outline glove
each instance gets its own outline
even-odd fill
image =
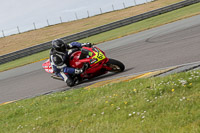
[[[90,43],[84,43],[83,42],[82,47],[92,47],[92,44]]]

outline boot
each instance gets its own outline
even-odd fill
[[[68,78],[66,82],[69,87],[71,87],[75,85],[74,80],[70,78]]]

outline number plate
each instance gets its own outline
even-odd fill
[[[99,52],[93,51],[95,54],[96,55],[92,58],[98,60],[94,63],[97,63],[101,61],[106,58],[104,54],[99,50],[96,50]]]

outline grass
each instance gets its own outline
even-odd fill
[[[103,86],[99,88],[93,88],[87,89],[81,88],[79,89],[66,91],[24,100],[9,104],[0,106],[0,132],[10,132],[21,133],[34,132],[41,133],[67,132],[88,133],[92,132],[99,133],[109,133],[116,132],[114,133],[147,132],[154,132],[177,133],[181,132],[190,133],[200,133],[200,83],[200,70],[196,70],[183,73],[175,74],[164,77],[160,77],[144,79],[139,79],[128,82],[124,82]]]
[[[135,23],[119,28],[103,33],[90,37],[81,40],[81,42],[92,42],[97,43],[115,39],[120,37],[132,34],[138,32],[156,27],[162,25],[179,20],[185,18],[199,14],[200,14],[200,3],[193,5],[180,9],[154,17],[148,19]]]
[[[90,42],[98,44],[99,43],[114,39],[124,36],[128,35],[145,30],[149,29],[172,22],[195,15],[200,14],[200,10],[199,9],[200,3],[193,5],[164,14],[154,17],[148,19],[132,24],[113,30],[106,32],[81,40],[78,41],[83,42]],[[0,65],[0,72],[3,71],[7,70],[20,66],[34,62],[44,58],[46,58],[50,55],[47,54],[49,53],[48,50],[46,51],[35,54],[31,56],[28,56],[24,58]]]
[[[0,72],[12,69],[18,67],[22,66],[36,62],[46,59],[49,57],[49,50],[45,50],[47,51],[39,52],[39,53],[24,57],[10,62],[0,65]]]
[[[77,21],[67,22],[60,24],[53,25],[43,28],[23,33],[5,37],[4,38],[0,38],[0,55],[6,54],[15,51],[23,49],[32,46],[53,40],[53,39],[60,38],[66,36],[89,29],[116,21],[146,12],[152,10],[172,4],[178,2],[183,1],[181,0],[157,0],[154,2],[150,2],[146,4],[141,5],[128,8],[121,10],[111,12],[84,19],[79,20]]]

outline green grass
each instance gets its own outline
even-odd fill
[[[97,43],[106,41],[111,40],[124,36],[128,35],[145,30],[165,24],[178,20],[192,16],[200,13],[200,3],[199,3],[197,4],[196,4],[186,7],[161,15],[144,20],[139,22],[135,23],[113,30],[106,32],[81,40],[81,42],[92,42]]]
[[[91,42],[96,44],[110,40],[111,40],[124,36],[128,35],[145,30],[153,28],[157,26],[163,25],[174,21],[189,17],[190,16],[196,15],[200,13],[200,8],[199,10],[200,4],[200,3],[199,3],[179,9],[165,14],[150,18],[136,23],[132,24],[113,30],[103,33],[81,40],[78,41],[83,42]],[[19,59],[11,62],[0,65],[0,72],[20,66],[34,62],[47,57],[49,56],[48,54],[48,50],[43,52],[35,54],[34,56],[28,56],[24,58]]]
[[[0,72],[3,71],[18,67],[28,64],[35,62],[48,57],[49,55],[49,50],[45,50],[47,51],[40,52],[36,54],[31,55],[26,57],[21,58],[7,63],[0,65]]]
[[[113,133],[111,132],[119,133],[142,132],[149,133],[153,132],[164,133],[199,133],[200,131],[200,70],[183,73],[175,74],[164,77],[160,77],[144,79],[139,79],[128,82],[124,82],[108,85],[98,88],[85,89],[83,88],[61,92],[29,99],[18,101],[18,102],[0,106],[0,132],[5,133],[13,132],[17,133],[40,132],[44,133],[67,132],[88,133],[92,132],[99,133]]]

